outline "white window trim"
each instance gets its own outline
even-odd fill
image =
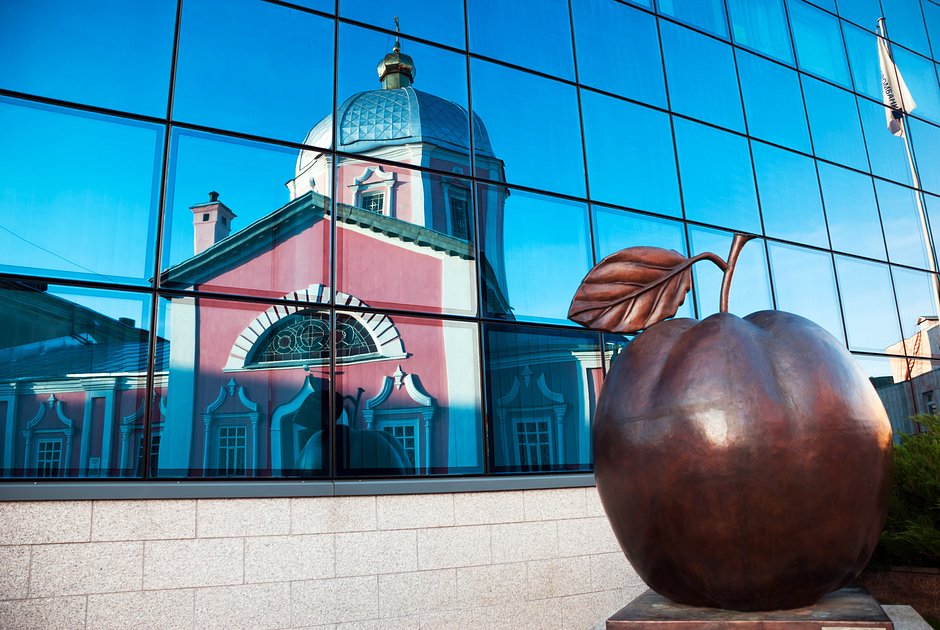
[[[381,166],[366,167],[360,176],[356,177],[348,187],[353,192],[354,205],[361,208],[363,195],[379,192],[383,194],[384,200],[382,214],[391,217],[397,217],[394,189],[397,182],[397,174],[393,172],[386,173]],[[375,181],[366,182],[370,179]]]
[[[41,403],[36,415],[28,421],[23,432],[25,440],[24,448],[25,452],[23,469],[28,471],[33,468],[33,436],[43,436],[60,434],[64,440],[61,477],[67,476],[68,471],[71,460],[72,440],[74,429],[74,421],[66,416],[62,402],[55,398],[55,394],[50,394],[49,398]],[[56,420],[63,426],[59,428],[35,429],[45,417],[46,413],[54,409],[56,413]]]
[[[217,449],[212,448],[217,441],[218,429],[223,422],[242,421],[247,421],[250,426],[247,437],[246,476],[255,476],[258,466],[258,427],[261,416],[258,404],[250,400],[245,387],[238,386],[233,377],[228,383],[220,388],[220,392],[216,400],[209,404],[202,416],[204,427],[204,441],[203,470],[218,470]],[[235,399],[243,407],[244,411],[223,412],[217,411],[230,399]]]
[[[520,372],[522,379],[515,377],[510,391],[495,402],[495,412],[504,432],[503,447],[504,462],[515,462],[518,449],[513,453],[508,452],[511,445],[517,445],[517,437],[515,428],[518,416],[530,416],[534,414],[545,414],[550,422],[554,418],[554,448],[551,453],[552,465],[564,462],[566,441],[564,421],[568,406],[562,394],[551,390],[546,383],[544,373],[540,373],[536,379],[536,386],[545,400],[545,404],[531,407],[514,407],[513,403],[519,395],[522,387],[530,387],[533,372],[526,364]],[[511,431],[511,435],[504,434]]]
[[[416,472],[430,468],[434,464],[431,460],[430,448],[433,423],[437,407],[437,401],[425,391],[418,378],[412,374],[405,374],[399,365],[393,375],[384,377],[378,394],[365,402],[362,414],[368,430],[382,427],[385,422],[401,422],[410,417],[417,423],[423,420],[423,424],[416,427],[416,458],[415,466]],[[396,385],[399,389],[404,386],[408,395],[417,405],[412,407],[380,409],[387,401]],[[421,444],[420,450],[417,443]]]

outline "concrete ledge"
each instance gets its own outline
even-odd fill
[[[893,622],[896,630],[932,630],[931,626],[910,606],[902,605],[881,605],[885,612]]]
[[[262,498],[420,494],[562,488],[594,487],[594,476],[590,473],[568,474],[384,479],[343,480],[331,481],[324,480],[192,481],[155,481],[85,480],[44,482],[0,482],[0,501],[106,500],[119,499]]]

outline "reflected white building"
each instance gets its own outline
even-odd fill
[[[895,441],[899,440],[899,433],[916,433],[919,429],[917,424],[910,419],[917,408],[923,413],[937,413],[937,403],[940,398],[940,364],[934,362],[940,358],[940,322],[936,316],[923,316],[918,318],[916,332],[907,338],[886,348],[887,353],[897,355],[890,358],[891,376],[875,377],[872,381],[886,408],[895,433]]]

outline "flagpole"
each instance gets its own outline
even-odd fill
[[[901,123],[902,129],[901,135],[904,141],[909,167],[911,171],[912,182],[914,187],[921,227],[927,250],[928,268],[933,272],[937,273],[937,264],[934,249],[932,245],[932,236],[923,200],[923,193],[918,172],[911,147],[909,137],[907,130],[906,120],[902,119]],[[940,311],[936,314],[940,317]]]
[[[918,170],[914,158],[907,129],[906,119],[901,119],[901,129],[911,174],[922,234],[928,266],[932,278],[935,315],[940,317],[940,278],[937,274],[937,266],[936,255],[929,223],[924,203]]]
[[[936,254],[925,206],[919,174],[910,142],[907,121],[907,111],[903,108],[903,94],[896,95],[902,99],[902,106],[898,122],[900,126],[900,135],[903,139],[911,175],[921,228],[922,238],[933,287],[933,302],[936,316],[940,318],[940,277],[937,272],[938,268]],[[878,21],[878,36],[884,39],[889,51],[890,47],[887,38],[885,17],[881,17]]]

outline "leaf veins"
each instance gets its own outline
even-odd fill
[[[617,333],[635,333],[675,314],[691,287],[691,265],[694,261],[672,250],[644,246],[627,248],[605,258],[588,273],[575,294],[568,313],[569,319],[593,329]]]

